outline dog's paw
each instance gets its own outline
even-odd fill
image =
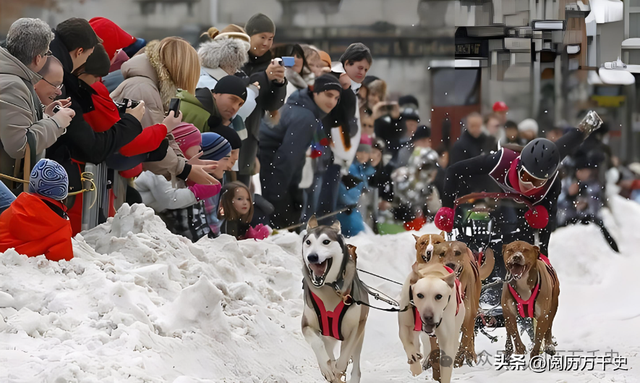
[[[518,342],[517,340],[513,343],[515,343],[515,353],[521,355],[525,355],[526,353],[526,349],[525,345],[521,342]]]
[[[333,383],[338,381],[336,376],[335,361],[330,360],[323,364],[320,364],[320,369],[322,374],[327,381]]]
[[[422,365],[419,363],[411,363],[410,365],[410,369],[412,373],[413,376],[419,376],[422,372]]]
[[[418,363],[422,360],[423,356],[421,353],[417,352],[412,354],[408,357],[408,364],[411,364]]]
[[[550,345],[546,345],[544,349],[544,352],[551,356],[554,356],[556,353],[555,345],[553,344],[548,344]]]

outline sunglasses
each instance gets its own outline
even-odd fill
[[[522,182],[530,183],[536,188],[542,187],[543,186],[547,183],[548,179],[538,178],[534,176],[529,172],[527,171],[525,167],[521,165],[518,173],[519,177]]]

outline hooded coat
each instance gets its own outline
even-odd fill
[[[168,109],[170,100],[175,97],[178,89],[171,79],[167,70],[159,59],[159,42],[152,42],[147,45],[144,54],[137,55],[122,65],[121,71],[125,79],[111,94],[111,98],[115,101],[122,101],[125,97],[134,100],[141,100],[145,102],[146,112],[142,119],[142,126],[145,128],[162,122]],[[168,133],[169,145],[166,155],[162,160],[151,162],[146,162],[142,165],[145,169],[169,178],[175,176],[186,179],[190,171],[191,167],[186,161],[173,136]]]
[[[66,129],[59,129],[57,123],[52,119],[43,116],[41,104],[32,87],[43,77],[34,72],[13,56],[5,49],[0,47],[0,168],[0,173],[13,176],[16,160],[20,160],[24,157],[24,153],[27,143],[27,132],[31,132],[35,136],[36,142],[36,153],[41,154],[50,146],[64,133]]]
[[[59,205],[60,209],[64,210],[61,203],[32,193],[21,193],[8,209],[0,215],[0,253],[10,248],[14,248],[16,252],[32,257],[44,254],[46,258],[53,261],[73,259],[73,250],[71,240],[72,230],[70,221],[57,214],[49,205]]]

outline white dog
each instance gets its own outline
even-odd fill
[[[462,303],[462,291],[454,273],[442,264],[416,264],[403,286],[400,307],[410,307],[409,311],[399,312],[399,334],[405,350],[411,370],[414,376],[418,375],[431,364],[434,379],[446,383],[451,381],[454,359],[459,347],[460,331],[465,315],[465,307]],[[432,352],[428,336],[436,337],[440,350],[439,359],[437,354]],[[421,335],[424,352],[420,354],[420,339]],[[424,363],[420,363],[424,355]]]
[[[369,310],[366,306],[355,304],[356,301],[368,303],[368,296],[356,272],[356,262],[355,247],[345,244],[344,239],[340,233],[339,221],[332,226],[318,226],[316,219],[312,217],[307,226],[307,232],[303,239],[302,253],[303,259],[303,283],[305,304],[302,319],[302,333],[316,355],[321,372],[327,381],[334,383],[340,383],[345,375],[349,360],[354,361],[349,383],[359,383],[361,378],[360,355],[364,338],[364,332]],[[334,356],[334,349],[340,341],[340,354],[337,361]]]

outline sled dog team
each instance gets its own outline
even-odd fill
[[[411,372],[415,376],[432,367],[434,380],[449,383],[451,379],[453,367],[476,363],[474,327],[478,312],[482,281],[490,275],[495,263],[493,252],[489,250],[478,260],[463,242],[446,241],[442,233],[415,236],[416,260],[401,290],[398,318],[400,339],[403,345]],[[353,365],[349,383],[359,383],[361,378],[360,359],[369,309],[368,293],[356,270],[356,248],[345,243],[338,221],[332,226],[321,226],[313,216],[308,222],[302,245],[303,269],[304,308],[302,318],[302,333],[317,357],[321,373],[329,383],[345,382],[347,366],[351,360]],[[507,358],[514,352],[513,339],[516,354],[524,354],[526,349],[517,330],[517,316],[536,318],[535,338],[531,356],[538,355],[544,343],[543,351],[553,356],[555,351],[552,335],[552,323],[558,306],[559,286],[557,275],[545,256],[541,255],[537,247],[520,240],[503,246],[503,255],[508,273],[501,300],[507,333],[505,352]],[[338,358],[333,353],[338,343],[340,347]]]

